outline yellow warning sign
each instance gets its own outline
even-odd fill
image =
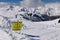
[[[22,22],[18,22],[20,21],[16,22],[12,22],[12,29],[13,31],[17,31],[22,29]]]

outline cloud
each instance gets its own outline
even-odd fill
[[[0,8],[5,7],[9,4],[8,3],[2,2],[0,2]]]
[[[24,0],[22,1],[21,2],[21,6],[26,7],[34,7],[43,6],[43,2],[42,4],[41,0]]]

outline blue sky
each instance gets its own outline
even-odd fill
[[[56,2],[60,2],[60,0],[41,0],[45,3]]]
[[[0,0],[0,2],[7,2],[18,3],[21,1],[24,1],[22,0]],[[60,2],[60,0],[42,0],[42,2],[46,3],[55,2]]]
[[[0,0],[0,2],[8,2],[17,3],[23,0]]]

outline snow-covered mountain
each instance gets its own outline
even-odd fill
[[[0,4],[1,6],[0,6],[0,31],[1,33],[0,33],[0,38],[1,40],[60,40],[60,32],[59,32],[60,31],[60,23],[59,23],[60,18],[57,19],[57,18],[55,20],[51,20],[51,21],[44,21],[44,20],[49,20],[48,18],[52,18],[53,19],[53,17],[58,16],[60,17],[60,9],[59,8],[60,8],[60,5],[58,3],[57,4],[54,3],[54,4],[45,4],[45,6],[40,6],[35,8],[25,8],[25,7],[22,7],[18,5],[11,5],[6,3],[2,3]],[[22,22],[23,22],[22,29],[21,31],[13,31],[11,30],[11,25],[13,21],[20,20],[20,17],[22,17]],[[39,22],[33,22],[33,21],[39,21]],[[26,20],[26,18],[28,18],[28,20]],[[30,20],[33,20],[33,21],[30,21]],[[3,35],[5,36],[3,37]],[[25,17],[25,20],[24,17]],[[5,39],[2,38],[5,38]],[[48,36],[50,36],[48,37]],[[4,34],[3,33],[4,33]],[[6,37],[5,37],[6,36]]]
[[[7,14],[8,13],[10,13],[10,15],[15,14],[19,14],[24,12],[25,13],[34,13],[32,14],[36,13],[37,15],[37,13],[51,15],[49,16],[59,15],[60,11],[59,13],[60,10],[59,7],[59,3],[53,4],[55,3],[49,4],[45,4],[45,6],[41,6],[34,8],[28,8],[22,7],[18,5],[12,5],[5,3],[0,3],[1,4],[0,9],[1,13],[0,14],[4,13],[1,11],[5,11],[3,12]],[[54,6],[53,7],[53,5],[54,5]],[[2,6],[3,6],[3,7],[2,8]]]

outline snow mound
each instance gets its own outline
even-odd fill
[[[12,40],[10,36],[5,32],[2,30],[0,30],[0,40]]]

